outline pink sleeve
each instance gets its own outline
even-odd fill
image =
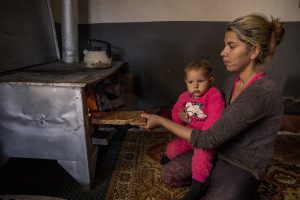
[[[223,96],[221,92],[215,88],[213,88],[210,91],[207,110],[207,118],[204,125],[203,124],[202,130],[206,130],[210,127],[221,117],[223,109],[225,108],[225,101]]]
[[[178,115],[179,110],[183,107],[185,107],[185,101],[186,103],[185,99],[186,101],[185,93],[184,93],[180,95],[177,101],[173,107],[172,112],[172,120],[176,123],[183,125],[185,125],[184,122],[182,122]]]

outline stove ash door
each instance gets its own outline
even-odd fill
[[[2,83],[0,86],[0,110],[0,156],[5,158],[10,157],[35,158],[42,159],[51,159],[55,160],[71,174],[85,189],[89,190],[94,177],[95,170],[98,151],[98,145],[91,145],[91,136],[93,132],[92,128],[89,123],[85,89],[80,87],[61,87],[42,85],[8,84]]]

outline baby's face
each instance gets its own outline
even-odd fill
[[[206,91],[210,88],[213,82],[213,78],[209,77],[203,73],[203,70],[191,70],[186,73],[186,80],[185,80],[187,87],[188,91],[192,94],[194,98],[198,98],[204,95]]]

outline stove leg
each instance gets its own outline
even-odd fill
[[[56,160],[78,183],[80,183],[83,188],[83,190],[88,191],[91,189],[91,186],[93,182],[95,174],[96,164],[98,153],[98,148],[96,148],[96,149],[92,154],[91,158],[80,161],[74,161]]]
[[[83,186],[84,190],[90,190],[90,183],[91,183],[89,171],[88,163],[81,161],[68,161],[58,160],[57,162],[70,174],[73,178]]]

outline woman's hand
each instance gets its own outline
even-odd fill
[[[189,118],[185,109],[186,108],[181,108],[178,113],[178,115],[181,121],[185,123],[190,123],[191,122]]]
[[[150,131],[158,127],[164,127],[179,137],[180,137],[188,142],[190,141],[191,133],[194,130],[192,129],[176,123],[171,120],[168,119],[161,116],[156,115],[152,115],[144,113],[141,116],[146,118],[147,119],[147,123],[145,126],[141,126],[141,127],[146,129],[149,131]]]
[[[143,113],[141,116],[142,117],[143,117],[147,119],[147,124],[144,126],[140,126],[143,128],[148,129],[146,130],[150,131],[162,125],[160,123],[161,119],[160,121],[160,116],[156,115]]]

